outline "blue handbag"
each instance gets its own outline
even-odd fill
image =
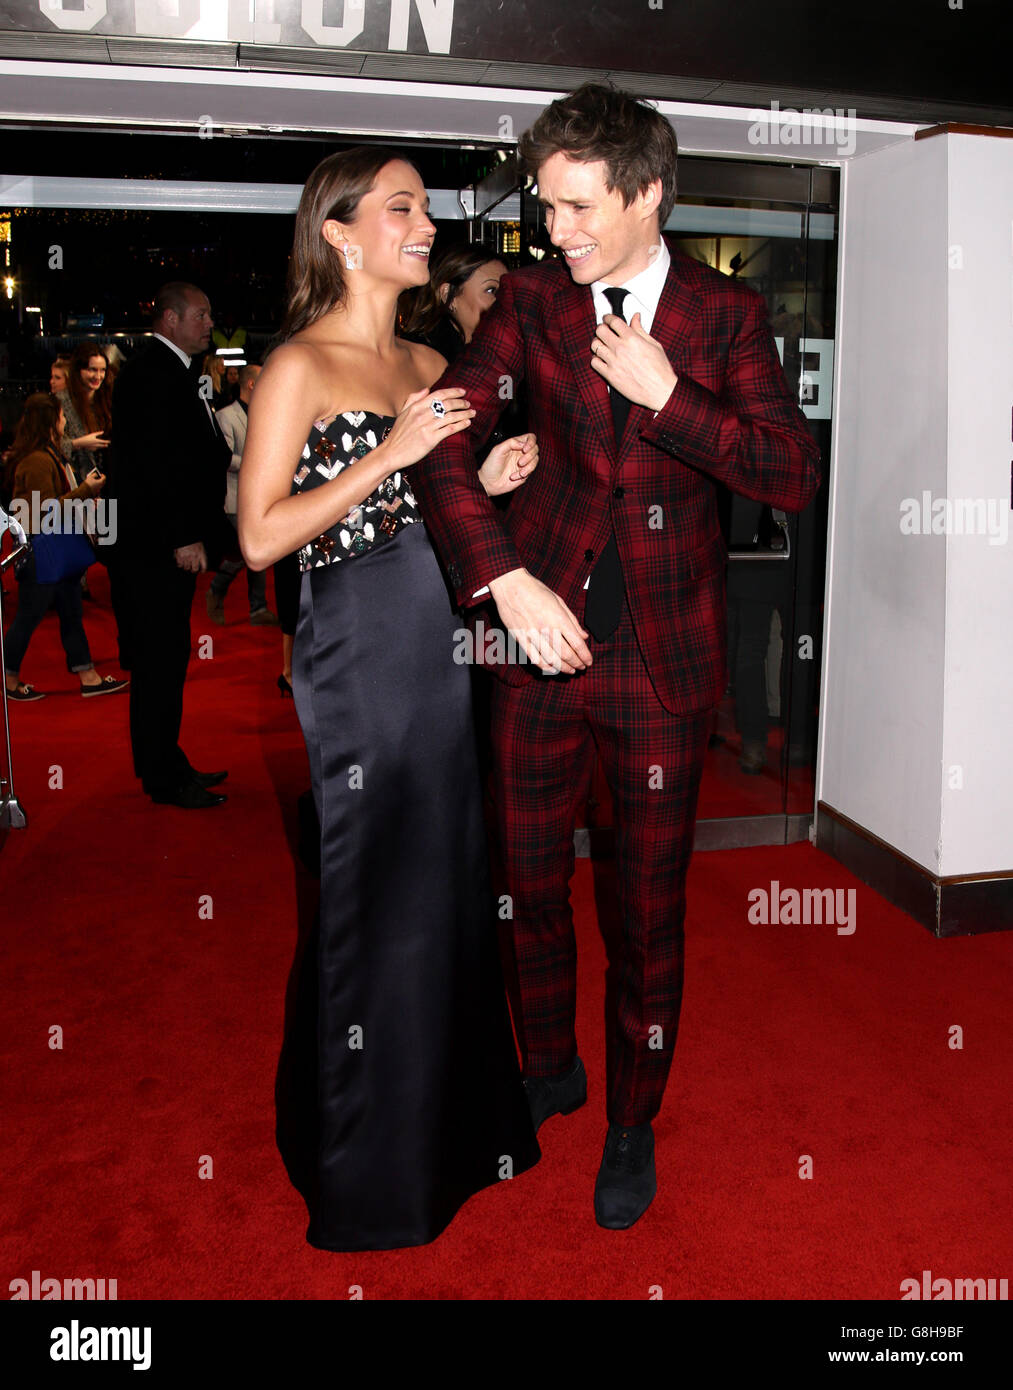
[[[72,531],[65,533],[43,533],[31,535],[32,554],[35,562],[35,577],[38,584],[56,583],[66,578],[79,577],[96,559],[95,549],[86,534]]]

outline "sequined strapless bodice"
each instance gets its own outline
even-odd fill
[[[407,525],[421,521],[418,505],[406,482],[406,474],[398,471],[386,478],[376,490],[324,533],[298,551],[299,567],[305,570],[356,557],[387,543]],[[354,465],[387,437],[396,418],[365,411],[340,413],[314,422],[292,484],[293,495],[322,485]]]

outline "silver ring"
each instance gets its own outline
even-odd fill
[[[430,408],[433,414],[438,418],[443,417],[446,413],[444,403],[438,399],[430,402]]]

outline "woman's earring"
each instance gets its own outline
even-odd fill
[[[361,263],[358,248],[353,251],[348,243],[343,248],[346,269],[360,268]]]

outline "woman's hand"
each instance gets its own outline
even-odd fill
[[[88,489],[90,496],[94,496],[102,490],[107,477],[95,468],[86,475],[84,480],[84,484]]]
[[[75,449],[100,450],[108,447],[110,441],[101,437],[101,432],[94,432],[76,438],[71,441],[71,445]]]
[[[406,400],[389,435],[375,452],[382,450],[390,465],[390,471],[403,470],[422,459],[447,438],[469,427],[475,412],[465,398],[464,388],[443,388],[437,391],[421,390],[411,393]],[[442,402],[443,413],[435,414],[431,407],[433,402]]]
[[[492,449],[479,471],[479,478],[488,496],[495,496],[511,492],[521,485],[538,464],[538,448],[535,435],[531,433],[504,440]]]

